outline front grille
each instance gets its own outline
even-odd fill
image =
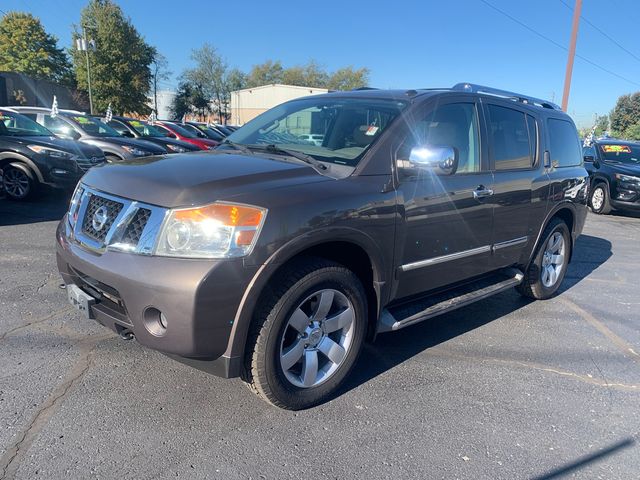
[[[83,233],[100,242],[104,242],[105,238],[117,216],[123,208],[123,204],[97,195],[91,195],[88,203],[83,221],[82,228]],[[95,216],[99,209],[103,213],[106,209],[106,219],[102,225],[97,221],[94,227]]]
[[[140,240],[143,231],[151,215],[151,210],[144,208],[139,208],[125,230],[121,242],[126,244],[137,245]]]

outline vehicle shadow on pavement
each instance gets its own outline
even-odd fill
[[[51,221],[57,221],[61,219],[66,212],[71,192],[56,190],[44,192],[34,200],[20,201],[16,201],[0,197],[0,226],[20,225]]]
[[[335,396],[339,396],[365,383],[424,351],[485,325],[522,308],[535,300],[523,297],[511,289],[487,299],[398,331],[379,335],[374,343],[366,343],[357,364],[347,380],[345,386]],[[612,256],[611,243],[601,238],[582,234],[576,244],[575,253],[559,294],[577,284],[603,264]]]
[[[572,259],[568,267],[563,283],[557,293],[560,294],[572,288],[590,275],[598,268],[611,258],[613,254],[611,241],[602,238],[584,234],[577,238]]]

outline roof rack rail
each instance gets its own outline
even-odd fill
[[[379,90],[378,88],[374,87],[360,87],[352,89],[352,91],[356,91],[373,90]]]
[[[522,103],[539,106],[545,108],[557,110],[562,110],[559,106],[549,101],[521,94],[513,92],[480,85],[468,83],[458,83],[452,87],[452,90],[474,93],[483,93],[495,96],[511,99]]]

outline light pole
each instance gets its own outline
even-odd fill
[[[86,59],[87,79],[88,90],[90,107],[90,114],[94,115],[93,114],[92,89],[91,91],[90,61],[89,60],[89,49],[95,50],[95,42],[93,39],[89,41],[87,40],[86,25],[82,25],[82,38],[76,40],[76,47],[78,51],[84,51]]]

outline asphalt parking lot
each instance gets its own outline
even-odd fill
[[[346,389],[332,401],[309,411],[291,412],[274,409],[257,398],[238,380],[223,380],[192,369],[116,336],[72,311],[59,284],[54,255],[54,230],[66,207],[65,200],[51,194],[39,201],[20,204],[0,199],[0,478],[201,478],[242,479],[321,478],[530,479],[573,478],[634,479],[640,476],[640,255],[640,217],[590,215],[560,295],[546,302],[529,302],[511,291],[411,328],[380,336],[374,345],[367,346]]]

